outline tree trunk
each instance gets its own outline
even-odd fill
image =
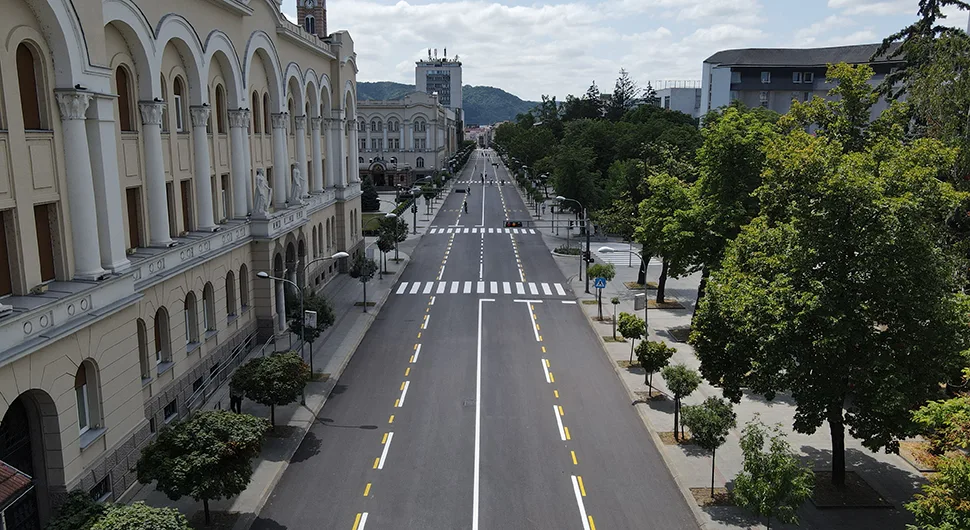
[[[652,378],[653,372],[650,372],[647,377],[647,381],[649,392],[648,396],[649,394],[652,398],[652,390],[653,392],[652,385]]]
[[[665,285],[669,266],[669,262],[665,259],[663,261],[661,274],[658,280],[658,286],[656,300],[657,303],[660,304],[665,302]]]
[[[367,311],[367,304],[366,287],[366,283],[368,282],[362,282],[363,288],[363,312],[366,313]]]
[[[694,307],[692,318],[693,320],[693,315],[696,315],[699,304],[704,295],[706,291],[706,287],[707,281],[709,277],[709,269],[705,267],[702,271],[702,276],[699,284],[697,296]]]
[[[712,452],[712,462],[711,485],[711,494],[712,500],[714,496],[715,482],[715,467],[716,447]]]
[[[612,322],[612,332],[613,340],[616,341],[616,304],[613,305],[614,309],[614,310]]]
[[[649,257],[643,256],[643,260],[640,266],[637,279],[637,283],[641,285],[646,285],[646,274],[645,263],[649,261]]]
[[[842,410],[842,404],[838,403],[830,406],[828,422],[829,422],[832,446],[832,460],[831,467],[833,484],[841,489],[845,484],[845,461],[844,420]]]
[[[629,363],[632,364],[633,359],[634,347],[635,339],[632,339],[631,337],[631,350]]]
[[[598,316],[598,317],[601,322],[603,317],[602,312],[602,289],[597,289],[598,293],[597,294]]]
[[[675,441],[680,439],[678,426],[679,422],[680,400],[679,396],[675,396],[674,424],[674,429],[673,429]]]
[[[275,405],[271,405],[271,427],[275,427]]]
[[[205,525],[207,526],[211,524],[211,521],[209,505],[208,499],[203,499],[204,513]]]

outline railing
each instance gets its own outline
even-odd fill
[[[216,373],[210,376],[208,381],[188,398],[186,409],[190,412],[203,408],[210,397],[216,393],[221,386],[240,363],[247,357],[251,347],[256,342],[257,331],[252,331],[243,342],[234,349],[228,358]],[[261,348],[261,355],[265,357],[265,349],[275,338],[274,334]]]
[[[653,81],[650,81],[651,86],[654,90],[673,88],[680,88],[697,89],[702,88],[702,81],[698,80],[657,80]]]

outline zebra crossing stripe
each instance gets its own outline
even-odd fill
[[[408,283],[409,282],[401,282],[401,283],[396,293],[397,294],[403,294],[407,287]]]
[[[433,282],[428,282],[423,291],[423,294],[430,294],[433,288]]]
[[[454,294],[458,293],[459,289],[459,282],[455,281],[452,281],[451,284],[450,290],[450,294]]]
[[[493,228],[489,228],[488,231],[489,235],[490,234],[494,232],[494,229]]]
[[[447,233],[451,234],[453,230],[454,229],[448,228],[447,231]]]
[[[533,282],[529,282],[528,284],[531,296],[532,295],[536,295],[538,294],[538,290],[536,284]]]
[[[477,294],[484,294],[485,292],[485,282],[483,281],[479,281],[476,286],[477,288]]]
[[[464,294],[468,294],[472,293],[472,283],[471,281],[467,281],[465,282],[463,288],[464,286],[463,292]]]
[[[520,282],[516,282],[516,290],[518,295],[522,295],[525,294],[524,285]]]
[[[496,281],[492,281],[491,283],[490,281],[490,293],[493,294],[498,294],[498,285]]]
[[[436,294],[443,294],[445,291],[447,285],[446,282],[438,282],[437,291],[436,289]]]
[[[410,290],[409,294],[416,294],[420,288],[421,287],[420,282],[415,282],[412,286],[411,290]]]
[[[544,295],[551,296],[552,292],[548,283],[542,283],[541,285]]]
[[[566,293],[562,286],[558,283],[556,283],[555,286],[557,292],[560,296],[564,296],[567,294]]]
[[[469,229],[468,228],[464,228],[464,232],[462,233],[467,234],[469,233]]]
[[[531,234],[536,234],[536,233],[535,229],[530,229],[529,232]]]
[[[503,282],[503,293],[506,294],[511,294],[511,289],[510,282]]]

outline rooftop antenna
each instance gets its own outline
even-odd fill
[[[444,48],[444,58],[447,59],[447,48]]]
[[[430,48],[428,48],[428,57],[430,61],[432,57],[432,49]]]

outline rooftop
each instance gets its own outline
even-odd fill
[[[824,66],[841,62],[856,64],[875,62],[879,63],[902,62],[898,59],[892,60],[887,59],[889,52],[874,61],[869,60],[879,47],[879,43],[868,44],[817,48],[757,48],[726,50],[720,51],[709,57],[703,62],[728,66]],[[899,45],[892,45],[890,52],[896,49]]]
[[[23,473],[2,461],[0,461],[0,509],[4,508],[17,499],[25,491],[31,486],[31,478]]]

